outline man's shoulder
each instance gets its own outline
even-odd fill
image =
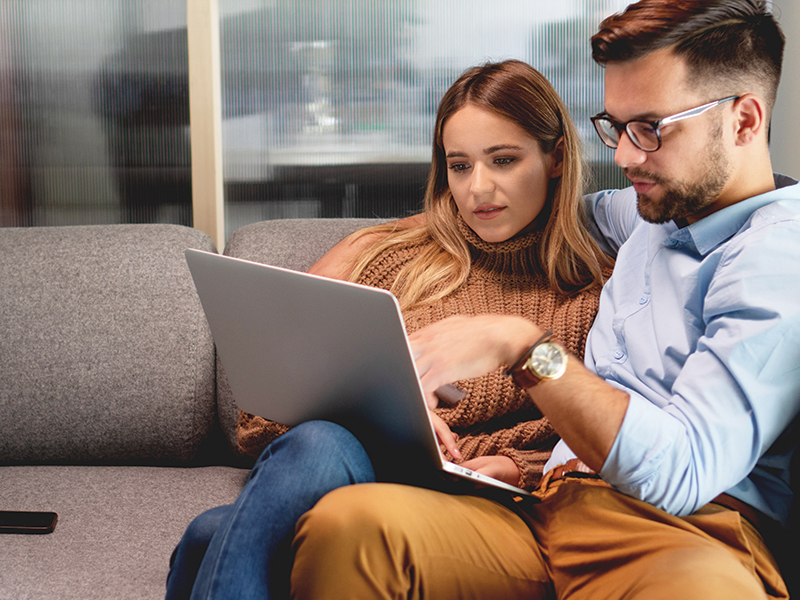
[[[778,229],[782,228],[797,229],[800,225],[800,184],[796,184],[790,188],[782,190],[784,194],[777,198],[754,209],[741,232],[749,231],[753,232],[763,229]]]
[[[796,197],[785,197],[756,207],[734,235],[725,243],[720,246],[723,259],[721,264],[738,269],[742,272],[758,273],[760,277],[765,278],[770,274],[778,276],[790,276],[794,279],[796,268],[795,258],[800,252],[800,195]],[[747,265],[754,268],[748,270]]]
[[[634,189],[630,187],[620,190],[606,190],[590,194],[584,197],[590,232],[604,251],[611,256],[615,257],[621,245],[629,238],[636,227],[643,222],[637,211],[637,197]]]
[[[778,222],[796,220],[800,217],[800,190],[798,190],[798,196],[780,199],[760,207],[754,211],[752,221],[763,221]]]
[[[786,231],[790,237],[795,236],[798,241],[790,243],[794,247],[800,249],[800,185],[794,179],[784,178],[783,185],[769,192],[739,202],[723,209],[698,222],[699,230],[704,233],[694,233],[700,237],[717,235],[728,239],[721,244],[723,249],[748,244],[753,244],[759,239],[774,235],[780,235],[779,231]],[[753,250],[758,251],[758,245]]]

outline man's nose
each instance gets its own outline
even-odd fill
[[[627,132],[623,131],[620,135],[618,145],[615,151],[614,158],[615,163],[620,167],[624,169],[638,166],[645,162],[647,158],[647,153],[634,144],[631,140]]]

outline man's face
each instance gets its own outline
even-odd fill
[[[693,222],[713,212],[728,183],[732,169],[726,145],[722,114],[723,104],[701,115],[664,126],[661,130],[662,145],[658,151],[648,153],[635,146],[626,134],[622,135],[615,153],[615,161],[633,184],[638,196],[638,211],[645,220],[656,224],[682,218]],[[654,121],[716,99],[707,97],[707,92],[690,89],[685,62],[666,49],[653,52],[638,60],[607,65],[605,76],[605,112],[614,119],[623,123],[633,119]]]

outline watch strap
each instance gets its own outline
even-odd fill
[[[542,378],[537,375],[527,368],[527,363],[536,347],[551,340],[554,336],[552,331],[548,330],[522,354],[515,364],[508,369],[505,373],[506,376],[510,376],[516,384],[524,389],[527,389],[536,385],[542,381]]]

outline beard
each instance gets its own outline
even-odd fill
[[[637,209],[640,215],[645,221],[656,224],[682,219],[695,215],[715,202],[730,177],[730,163],[721,143],[722,128],[721,123],[711,133],[710,140],[704,152],[705,157],[699,169],[702,179],[696,182],[677,181],[637,168],[625,169],[625,175],[634,178],[644,179],[661,187],[664,193],[659,201],[648,194],[637,194]]]

